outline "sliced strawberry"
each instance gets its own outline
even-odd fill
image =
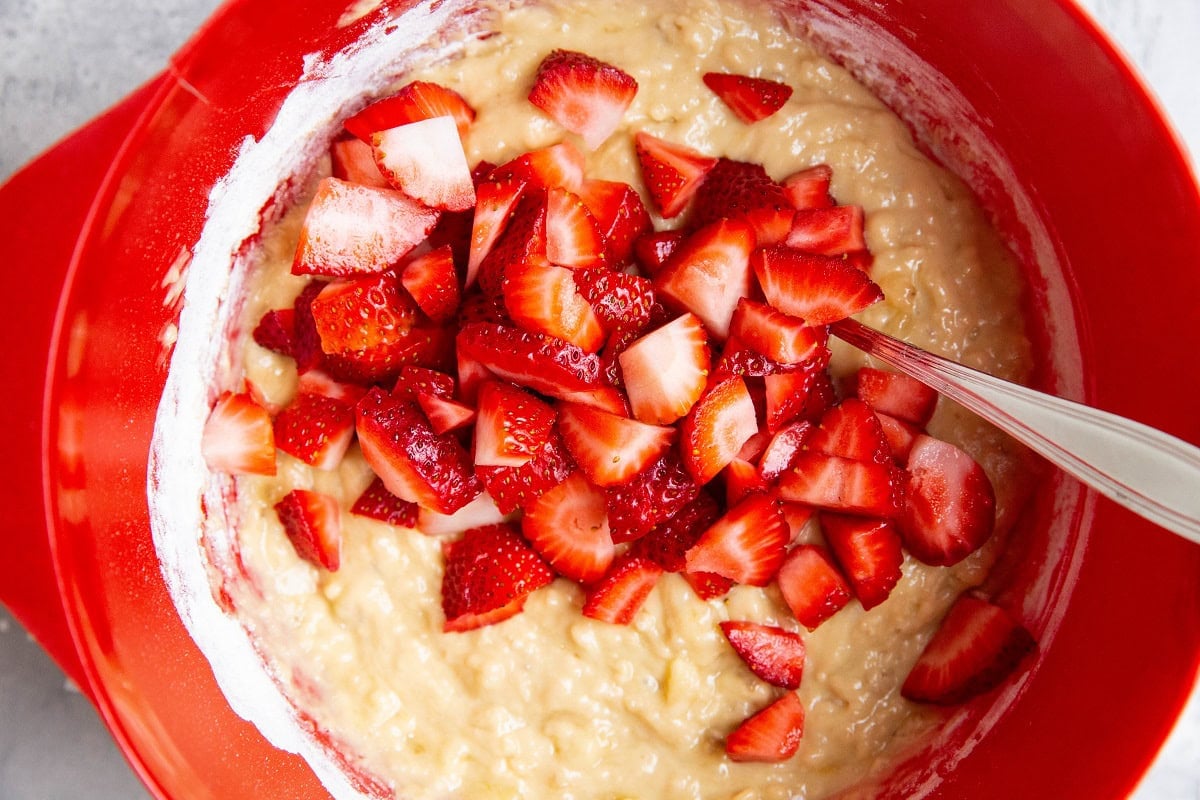
[[[922,430],[911,422],[905,421],[876,411],[876,416],[887,440],[893,457],[900,464],[906,463],[917,436],[921,434]]]
[[[827,542],[838,564],[864,609],[869,610],[884,601],[901,578],[901,567],[904,559],[900,537],[891,521],[827,513],[820,516],[820,523]]]
[[[734,458],[720,473],[725,486],[725,498],[727,506],[732,506],[751,494],[768,490],[770,487],[768,482],[762,478],[755,464],[739,456]]]
[[[578,194],[584,181],[585,157],[570,141],[563,141],[548,147],[526,152],[495,168],[489,177],[493,179],[502,179],[514,178],[525,181],[544,190],[559,187]]]
[[[405,400],[415,400],[421,394],[431,395],[445,399],[452,399],[455,393],[455,381],[453,377],[445,372],[417,366],[406,365],[401,370],[395,386],[391,392],[394,397]]]
[[[376,477],[357,499],[349,511],[354,514],[367,517],[400,527],[409,528],[416,526],[418,518],[418,504],[403,500],[389,492],[381,479]]]
[[[792,174],[783,180],[783,187],[794,209],[826,208],[836,204],[830,192],[830,187],[832,176],[832,168],[825,164],[818,164]]]
[[[806,254],[787,247],[774,246],[755,251],[753,267],[768,303],[784,313],[801,318],[811,325],[824,325],[851,316],[881,299],[882,291],[864,272],[835,257]]]
[[[546,194],[544,190],[535,187],[524,190],[512,210],[503,229],[480,264],[477,277],[480,288],[489,296],[501,296],[509,268],[518,265],[550,266],[546,254]]]
[[[400,274],[400,283],[428,318],[437,323],[448,322],[456,316],[461,300],[461,292],[450,245],[443,245],[410,260],[405,264]]]
[[[586,179],[577,193],[594,218],[607,244],[608,264],[613,268],[619,268],[628,263],[632,256],[635,242],[642,234],[653,230],[651,220],[639,193],[628,183],[598,179]]]
[[[682,572],[686,565],[686,553],[695,543],[699,536],[721,516],[721,508],[708,492],[700,491],[695,498],[669,517],[654,527],[646,534],[632,543],[629,553],[649,558],[669,572]]]
[[[850,397],[825,412],[806,442],[808,448],[813,451],[863,461],[884,464],[891,460],[891,449],[878,418],[871,408],[856,398]]]
[[[640,331],[649,323],[654,312],[657,300],[652,282],[647,278],[607,269],[574,270],[573,277],[581,293],[592,307],[597,317],[606,330],[611,332],[620,329],[628,331]]]
[[[777,576],[777,582],[786,603],[798,621],[810,630],[814,630],[822,623],[847,604],[851,597],[850,588],[825,549],[817,545],[801,544],[791,550],[780,567]]]
[[[790,691],[746,720],[727,737],[725,745],[727,755],[734,761],[745,762],[779,763],[790,759],[798,750],[803,737],[805,714],[805,709],[798,696]]]
[[[764,586],[775,576],[785,556],[789,533],[776,498],[769,494],[757,493],[749,496],[731,508],[715,523],[704,532],[686,555],[686,571],[691,572],[709,572],[724,576],[741,584]]]
[[[492,498],[486,492],[482,492],[470,502],[451,514],[444,514],[419,506],[417,529],[423,534],[444,539],[459,535],[470,529],[496,524],[509,521],[506,514],[500,511]]]
[[[616,561],[605,576],[588,590],[583,607],[584,616],[612,624],[627,625],[631,623],[639,610],[655,587],[663,572],[662,568],[651,560],[634,556],[624,556]]]
[[[530,102],[568,130],[581,136],[589,150],[596,150],[619,126],[637,91],[637,82],[633,77],[616,67],[579,52],[556,49],[545,57],[539,65],[529,96]]]
[[[760,164],[721,158],[706,175],[693,200],[693,212],[688,224],[693,228],[708,225],[722,218],[738,219],[750,225],[754,231],[757,245],[763,246],[782,243],[792,226],[792,218],[795,212],[782,186],[771,179]]]
[[[860,205],[843,205],[826,208],[806,209],[796,211],[785,241],[787,246],[809,253],[829,256],[865,250],[864,213]]]
[[[700,599],[705,601],[725,596],[733,587],[736,583],[728,578],[714,573],[685,572],[681,575]]]
[[[1006,610],[972,594],[964,594],[957,599],[910,672],[901,688],[901,694],[912,701],[942,704],[956,704],[993,689],[1005,680],[1028,654],[1036,650],[1036,642],[1027,630]]]
[[[293,273],[345,278],[382,272],[396,264],[432,231],[442,212],[427,207],[396,190],[364,186],[329,177],[321,181],[305,215],[292,268]]]
[[[574,465],[556,432],[552,432],[548,441],[528,462],[518,467],[490,466],[477,466],[476,473],[501,512],[507,514],[525,507],[547,490],[562,482],[573,469]]]
[[[795,465],[797,454],[801,452],[813,430],[812,424],[805,420],[796,420],[782,427],[772,435],[758,462],[758,472],[765,481],[773,482]]]
[[[412,365],[444,370],[452,362],[454,341],[451,328],[420,325],[405,331],[394,341],[383,341],[365,349],[326,354],[322,361],[322,367],[330,376],[342,382],[367,386],[378,384],[393,384],[403,366]]]
[[[450,434],[436,434],[420,409],[414,403],[398,400],[377,388],[371,390],[356,407],[356,430],[365,459],[391,492],[401,498],[444,514],[451,514],[475,498],[482,488],[472,469],[470,458],[459,442]]]
[[[449,115],[455,119],[460,136],[465,137],[476,116],[475,111],[463,97],[453,90],[439,84],[423,81],[414,81],[400,88],[396,93],[373,103],[344,122],[346,130],[365,142],[369,142],[372,134],[378,131],[421,120]]]
[[[675,305],[680,311],[690,311],[701,319],[711,334],[723,341],[728,334],[730,322],[739,299],[750,294],[752,284],[750,257],[755,245],[755,236],[751,227],[743,221],[720,219],[690,234],[673,254],[670,261],[655,280],[655,285],[665,301]]]
[[[509,618],[521,610],[528,595],[554,580],[554,573],[518,532],[508,524],[497,524],[468,530],[463,537],[445,546],[445,567],[442,586],[442,604],[445,617],[444,630],[448,632],[460,632]]]
[[[528,462],[548,441],[557,416],[554,409],[530,392],[505,382],[491,380],[481,385],[478,396],[474,446],[474,464],[489,466],[520,466]]]
[[[331,470],[340,463],[352,440],[355,428],[354,406],[349,403],[316,393],[300,393],[279,413],[273,424],[276,447],[285,452],[318,469]]]
[[[479,290],[467,291],[460,305],[457,320],[458,326],[462,327],[475,322],[491,323],[510,326],[512,322],[507,313],[502,296],[491,296],[484,294]]]
[[[560,403],[558,407],[558,430],[566,447],[580,468],[592,483],[602,487],[625,483],[663,455],[675,439],[675,428],[651,425],[576,403]]]
[[[579,196],[561,187],[548,189],[547,196],[546,235],[547,257],[552,264],[573,268],[599,267],[607,264],[607,243],[597,221]]]
[[[720,628],[738,655],[756,676],[773,685],[790,690],[799,689],[806,657],[804,640],[797,634],[779,627],[748,621],[727,620],[720,623]]]
[[[925,563],[937,566],[947,566],[957,563],[983,545],[992,534],[995,520],[995,499],[992,485],[986,473],[970,455],[953,444],[925,435],[919,435],[913,443],[907,463],[906,503],[899,519],[901,533],[905,546],[913,556]]]
[[[334,399],[352,407],[358,402],[367,391],[365,387],[339,381],[322,370],[314,369],[300,375],[297,384],[297,394],[311,393]]]
[[[638,339],[617,356],[623,381],[634,417],[649,424],[669,424],[685,416],[703,393],[710,365],[708,337],[703,324],[696,315],[688,313]]]
[[[710,382],[702,395],[688,413],[680,427],[680,452],[688,472],[698,484],[704,485],[718,474],[738,453],[748,439],[758,431],[757,414],[754,403],[743,379],[735,376]]]
[[[335,281],[327,284],[311,304],[311,311],[323,351],[327,354],[345,354],[392,345],[402,340],[414,325],[420,321],[420,311],[413,299],[401,289],[395,273],[390,271],[353,280]]]
[[[417,403],[429,421],[434,432],[440,435],[448,432],[462,429],[475,421],[476,417],[476,410],[471,407],[450,399],[432,393],[418,392],[415,397]]]
[[[295,329],[295,312],[293,308],[273,309],[264,313],[252,333],[253,340],[262,347],[285,356],[292,356],[294,347]]]
[[[660,274],[681,242],[686,236],[685,231],[668,229],[661,231],[649,231],[639,236],[634,243],[634,251],[635,259],[646,275],[653,278]]]
[[[209,469],[232,474],[251,474],[272,475],[276,474],[276,458],[273,428],[269,413],[248,393],[235,393],[226,391],[219,396],[204,425],[201,442],[201,453]]]
[[[606,488],[605,492],[613,540],[619,543],[636,539],[644,535],[657,525],[670,518],[695,498],[701,490],[687,473],[674,450],[668,450],[664,455],[625,484]]]
[[[775,432],[796,419],[818,420],[836,400],[836,395],[828,372],[822,361],[807,364],[802,370],[766,375],[763,379],[765,394],[765,421],[767,431]]]
[[[612,563],[615,553],[615,547],[609,530],[604,495],[584,477],[583,473],[576,471],[556,486],[549,489],[526,506],[521,524],[523,533],[537,551],[560,575],[585,584],[601,579]]]
[[[462,211],[475,207],[475,191],[470,169],[454,119],[449,116],[440,116],[389,128],[372,134],[371,141],[380,171],[391,185],[428,207],[448,211]]]
[[[276,506],[275,510],[287,536],[298,556],[314,565],[332,572],[340,567],[341,538],[340,510],[336,499],[321,493],[299,489],[291,490]]]
[[[900,373],[867,367],[859,368],[854,379],[854,393],[877,412],[889,415],[922,427],[928,423],[934,412],[938,399],[938,393],[916,379]]]
[[[640,130],[634,135],[635,151],[640,165],[644,183],[653,203],[663,218],[670,219],[680,214],[692,198],[706,175],[717,163],[716,158],[706,156],[686,146],[661,139]]]
[[[765,304],[743,297],[738,301],[730,325],[730,335],[748,347],[781,364],[794,364],[809,360],[817,356],[825,346],[828,338],[826,330],[822,327],[808,325],[801,319],[787,315]]]
[[[521,262],[507,265],[502,290],[506,309],[513,322],[528,331],[543,334],[574,344],[589,353],[597,352],[605,341],[605,331],[590,304],[580,292],[571,268],[530,262]]]
[[[498,177],[494,175],[476,185],[476,201],[470,237],[468,265],[465,282],[465,287],[470,287],[475,283],[480,267],[505,228],[509,218],[529,183],[529,179],[516,176]]]
[[[335,141],[330,150],[333,177],[353,183],[380,188],[391,188],[391,184],[381,172],[375,160],[374,150],[369,143],[356,138],[349,138]]]
[[[481,323],[475,323],[462,327],[457,338],[459,354],[477,361],[497,376],[547,395],[569,400],[579,393],[585,393],[601,387],[600,362],[598,357],[560,339],[504,326]]]
[[[767,117],[779,110],[792,95],[793,89],[789,85],[768,79],[728,73],[708,72],[703,75],[703,81],[734,113],[744,123],[751,124]]]
[[[866,462],[834,455],[829,455],[808,450],[797,454],[794,467],[781,476],[778,490],[782,499],[831,510],[884,518],[896,518],[904,507],[904,475],[892,465]]]

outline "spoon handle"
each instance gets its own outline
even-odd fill
[[[849,318],[832,324],[832,332],[844,341],[920,381],[982,417],[1098,492],[1162,527],[1200,544],[1200,448],[1150,427],[1104,411],[1042,393],[974,370],[900,341]]]

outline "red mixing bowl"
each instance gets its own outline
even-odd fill
[[[229,170],[244,138],[263,136],[303,71],[302,55],[339,52],[376,23],[410,10],[412,2],[392,0],[350,26],[335,25],[344,8],[335,0],[235,0],[222,8],[161,76],[0,190],[0,211],[10,268],[8,295],[22,299],[0,323],[10,347],[10,374],[25,376],[2,412],[6,427],[3,498],[15,544],[0,564],[2,598],[90,696],[130,761],[153,793],[162,798],[303,798],[328,796],[302,759],[275,748],[231,710],[167,595],[152,541],[146,500],[147,454],[167,364],[161,341],[179,315],[166,281],[199,239],[212,186]],[[1180,148],[1141,85],[1106,40],[1068,0],[924,0],[892,4],[867,0],[779,0],[782,7],[906,119],[928,151],[969,181],[1026,267],[1043,386],[1200,443],[1196,335],[1200,319],[1200,195]],[[986,697],[959,710],[935,745],[901,765],[877,796],[910,797],[924,784],[933,798],[1117,798],[1130,791],[1158,749],[1197,678],[1200,648],[1200,550],[1060,477],[1046,486],[1023,520],[1021,558],[1003,566],[1005,593],[1022,611],[1041,646],[1035,666],[1000,704]]]

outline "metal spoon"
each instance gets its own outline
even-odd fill
[[[915,378],[988,421],[1098,492],[1162,527],[1189,540],[1200,543],[1200,448],[1135,421],[999,379],[912,346],[848,318],[832,324],[831,332],[849,344]]]

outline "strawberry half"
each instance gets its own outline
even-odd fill
[[[732,316],[739,300],[750,293],[752,284],[750,256],[755,246],[755,235],[748,222],[720,219],[696,231],[683,241],[673,254],[670,261],[655,280],[656,289],[664,299],[679,310],[692,312],[702,320],[711,334],[722,341],[727,337]]]
[[[615,131],[636,94],[638,86],[633,77],[616,67],[579,52],[556,49],[546,56],[539,65],[528,100],[566,129],[581,136],[589,150],[595,150]]]
[[[906,503],[899,519],[901,535],[909,552],[924,563],[939,566],[954,565],[983,545],[993,532],[995,518],[995,498],[991,483],[983,469],[970,455],[953,444],[921,434],[915,440],[909,454],[907,465]]]
[[[457,339],[459,354],[478,362],[495,375],[552,397],[570,400],[579,394],[601,388],[600,358],[574,345],[554,337],[495,324],[475,323],[464,326],[460,331]]]
[[[904,507],[904,477],[893,465],[863,461],[809,450],[796,454],[794,467],[781,476],[778,488],[780,497],[784,500],[836,511],[885,518],[897,517]]]
[[[521,524],[523,533],[537,551],[560,575],[585,584],[598,580],[606,573],[615,555],[615,547],[609,530],[604,495],[578,471],[572,473],[558,485],[549,489],[526,506]]]
[[[790,691],[745,721],[727,737],[725,745],[727,755],[735,762],[749,762],[778,763],[788,760],[798,751],[803,736],[805,715],[805,709],[798,696]]]
[[[748,347],[780,364],[790,365],[809,360],[819,355],[825,346],[828,338],[826,330],[822,327],[807,325],[803,320],[780,312],[768,305],[744,297],[739,299],[731,319],[729,335]]]
[[[869,610],[884,601],[901,578],[901,568],[904,558],[899,535],[890,521],[835,514],[822,514],[820,520],[823,533],[834,556],[864,609]]]
[[[728,73],[708,72],[703,75],[702,80],[743,123],[751,124],[767,117],[779,110],[792,95],[793,89],[789,85],[768,79]]]
[[[623,350],[618,357],[622,378],[633,414],[637,419],[650,424],[670,424],[686,415],[704,391],[710,364],[708,337],[704,325],[696,315],[687,313],[638,339]]]
[[[421,120],[376,132],[371,138],[377,165],[390,184],[426,206],[445,211],[463,211],[474,207],[476,198],[473,179],[454,119],[448,115]]]
[[[528,462],[548,441],[555,422],[555,410],[530,392],[504,382],[489,380],[481,386],[478,395],[474,445],[474,464],[489,466],[520,466]]]
[[[666,141],[640,130],[634,135],[635,150],[641,169],[643,181],[654,205],[665,219],[673,218],[682,212],[697,191],[706,174],[716,165],[718,159],[703,155],[687,146]]]
[[[607,243],[597,221],[579,196],[561,187],[552,187],[547,193],[546,236],[546,257],[553,264],[574,269],[604,266],[607,262]]]
[[[804,640],[797,634],[779,627],[754,622],[728,620],[720,623],[720,628],[734,649],[753,674],[772,685],[791,690],[798,689],[801,683],[806,656]]]
[[[625,483],[663,455],[675,440],[675,428],[651,425],[591,407],[574,403],[560,403],[558,407],[558,430],[566,447],[580,468],[592,483],[602,487]]]
[[[201,453],[209,469],[232,474],[249,474],[272,475],[276,474],[276,454],[272,422],[266,409],[248,393],[235,393],[226,391],[219,396],[204,425],[201,441]]]
[[[851,594],[848,584],[823,547],[810,544],[802,544],[793,548],[787,555],[777,573],[776,580],[786,603],[798,621],[811,631],[815,629],[849,602]]]
[[[453,90],[439,84],[425,81],[413,81],[400,88],[396,93],[369,105],[343,122],[345,129],[364,142],[369,142],[375,132],[426,119],[450,115],[455,120],[460,136],[465,137],[477,113],[462,96]]]
[[[612,624],[627,625],[631,623],[639,610],[655,587],[663,572],[662,568],[651,560],[627,555],[617,560],[605,576],[587,591],[582,611],[584,616]]]
[[[350,403],[320,394],[301,392],[278,414],[273,424],[276,447],[283,451],[318,469],[329,470],[337,467],[351,443],[355,429],[354,407]]]
[[[901,694],[912,701],[943,704],[956,704],[993,689],[1005,680],[1028,654],[1036,649],[1036,642],[1027,630],[1004,609],[972,594],[964,594],[957,599],[908,675],[901,688]]]
[[[404,266],[400,274],[400,282],[403,287],[429,319],[436,323],[447,323],[455,317],[461,301],[461,294],[451,246],[447,244],[410,259]]]
[[[680,427],[680,454],[689,473],[698,484],[706,484],[735,458],[745,443],[758,432],[757,411],[744,379],[734,376],[712,381],[688,413]]]
[[[442,586],[442,606],[445,617],[444,630],[448,632],[460,632],[499,622],[521,612],[528,594],[552,582],[555,574],[519,533],[508,524],[496,524],[467,530],[463,536],[445,547],[445,567]]]
[[[877,412],[901,419],[920,427],[926,425],[934,413],[939,396],[937,392],[914,378],[900,373],[863,366],[856,373],[853,384],[855,395]]]
[[[388,491],[382,480],[376,477],[357,499],[349,511],[354,514],[378,520],[398,527],[413,528],[417,523],[418,516],[416,504],[397,497]]]
[[[757,493],[749,496],[730,509],[702,534],[686,555],[686,571],[691,572],[706,572],[724,576],[740,584],[764,586],[775,576],[786,554],[789,532],[776,498],[767,493]]]
[[[807,254],[788,247],[774,246],[756,251],[751,262],[767,302],[783,313],[802,318],[810,325],[824,325],[853,315],[882,299],[882,291],[863,271],[835,257]]]
[[[300,489],[291,490],[276,506],[275,510],[287,536],[298,556],[314,565],[332,572],[339,568],[341,543],[340,510],[336,499],[324,494]]]

